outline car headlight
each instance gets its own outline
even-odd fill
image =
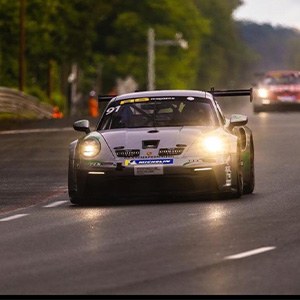
[[[227,146],[227,145],[222,137],[214,136],[208,136],[210,137],[205,137],[202,142],[202,147],[204,151],[213,154],[221,154],[226,152],[228,147]]]
[[[260,88],[258,91],[258,96],[261,98],[266,98],[270,95],[269,94],[268,90],[264,88]]]
[[[100,152],[101,148],[100,142],[98,140],[94,139],[88,139],[84,141],[83,141],[80,146],[80,153],[83,157],[90,158],[95,157]]]

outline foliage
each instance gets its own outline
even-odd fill
[[[230,86],[233,88],[242,83],[241,76],[245,71],[244,67],[250,59],[250,55],[246,47],[238,36],[235,23],[232,18],[232,12],[237,8],[240,3],[238,0],[229,0],[225,1],[221,0],[196,0],[197,7],[201,10],[202,14],[209,18],[210,24],[210,34],[205,36],[202,47],[203,58],[201,64],[198,75],[200,83],[208,88],[215,86],[223,88]]]
[[[3,86],[18,87],[18,80],[16,75],[18,71],[18,47],[17,47],[19,39],[18,22],[18,1],[0,0],[0,85]]]
[[[137,81],[140,89],[147,89],[147,32],[150,27],[155,28],[156,40],[174,40],[176,33],[181,33],[190,46],[187,50],[172,46],[156,46],[156,89],[201,89],[213,86],[222,87],[239,84],[243,78],[241,75],[250,64],[252,56],[237,33],[236,25],[232,18],[232,13],[241,2],[237,0],[112,0],[26,0],[26,89],[44,100],[63,108],[68,96],[68,78],[73,63],[78,64],[80,71],[80,92],[84,95],[88,95],[89,90],[94,89],[98,92],[107,93],[115,86],[117,78],[124,78],[130,75]],[[18,81],[19,11],[21,0],[0,0],[0,85],[16,88]]]
[[[114,0],[113,5],[115,9],[110,11],[97,26],[97,34],[103,38],[95,43],[95,50],[103,53],[108,56],[103,66],[104,71],[106,70],[104,79],[106,87],[112,87],[115,83],[116,76],[124,77],[131,74],[138,82],[141,89],[145,89],[147,85],[147,32],[150,27],[154,28],[156,33],[156,39],[161,40],[174,40],[176,33],[181,32],[185,39],[189,41],[189,50],[185,51],[179,47],[170,47],[156,46],[156,66],[157,88],[168,88],[175,87],[179,88],[190,87],[195,87],[196,71],[199,55],[199,40],[203,34],[208,30],[207,20],[203,18],[195,8],[193,1],[185,2],[185,6],[174,5],[174,0],[148,0],[140,1],[128,0],[126,1]]]

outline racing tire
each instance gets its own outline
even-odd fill
[[[85,200],[84,194],[81,193],[79,196],[79,193],[77,191],[69,190],[69,199],[72,204],[81,205],[87,204]]]
[[[84,203],[84,202],[83,198],[79,197],[74,193],[73,195],[73,193],[69,193],[69,198],[71,203],[77,205],[83,205]]]
[[[237,172],[237,183],[236,190],[233,194],[233,198],[237,199],[241,198],[241,197],[243,194],[243,177],[241,173],[239,172]]]
[[[84,203],[84,197],[81,196],[76,190],[76,185],[74,179],[74,172],[71,160],[69,160],[68,173],[68,189],[69,199],[72,204],[81,205],[85,204]]]
[[[233,198],[238,199],[243,195],[243,187],[244,183],[243,180],[243,176],[241,164],[241,158],[240,147],[238,147],[238,151],[239,155],[238,154],[236,165],[237,163],[236,178],[236,183],[235,190],[232,194]]]
[[[255,174],[254,157],[254,144],[252,135],[251,134],[250,143],[250,178],[249,182],[244,182],[244,185],[243,190],[244,194],[252,194],[254,190],[255,186]]]

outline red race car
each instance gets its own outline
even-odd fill
[[[291,109],[300,108],[300,71],[289,70],[287,71],[282,71],[271,71],[264,74],[259,81],[254,87],[253,92],[253,104],[254,112],[256,113],[264,111],[271,110]]]

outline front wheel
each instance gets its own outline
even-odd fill
[[[238,199],[239,197],[240,199],[243,194],[243,177],[241,172],[237,172],[236,177],[237,175],[237,179],[236,188],[235,186],[236,191],[233,193],[233,197],[237,199]]]
[[[68,172],[68,189],[69,199],[72,204],[80,205],[84,204],[84,196],[78,192],[78,185],[76,182],[76,177],[74,169],[73,163],[70,159],[69,161]]]
[[[84,200],[83,198],[78,196],[77,193],[73,192],[71,193],[69,193],[69,198],[71,203],[77,205],[82,205],[84,204]]]
[[[232,187],[236,190],[232,193],[233,197],[237,199],[241,197],[243,194],[244,185],[242,168],[241,161],[241,155],[239,147],[238,148],[238,155],[236,163],[236,183],[234,187]]]
[[[252,194],[254,190],[255,186],[255,175],[254,158],[254,144],[252,135],[251,134],[250,145],[250,168],[249,181],[247,180],[249,182],[245,182],[244,187],[244,193],[247,194]]]

